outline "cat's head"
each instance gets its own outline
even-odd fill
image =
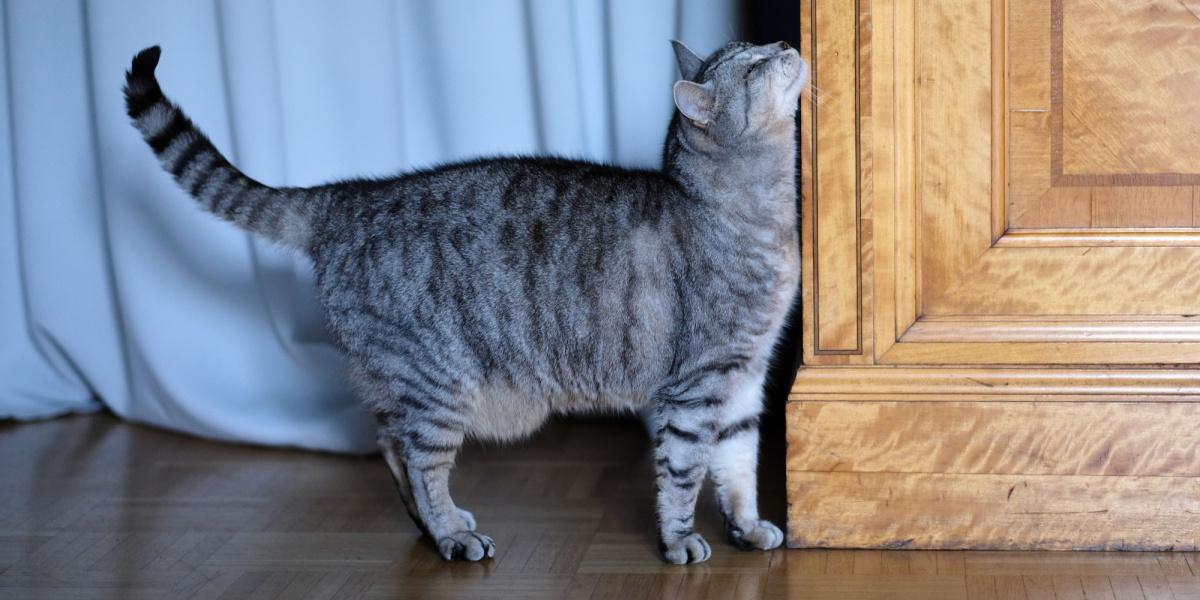
[[[675,104],[686,125],[702,131],[705,137],[720,146],[738,146],[771,130],[773,125],[792,123],[800,94],[808,80],[809,67],[796,50],[784,42],[758,46],[743,42],[730,42],[705,59],[699,57],[681,42],[672,41],[682,78],[673,87]]]

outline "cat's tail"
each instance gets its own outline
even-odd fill
[[[313,224],[319,218],[329,200],[328,196],[315,189],[269,187],[247,176],[229,162],[173,101],[165,97],[154,74],[161,52],[157,45],[138,52],[126,77],[125,95],[127,112],[166,170],[170,172],[182,188],[187,191],[208,211],[246,230],[260,234],[291,247],[307,251]]]

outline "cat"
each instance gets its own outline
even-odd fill
[[[788,44],[729,43],[704,60],[678,41],[673,44],[680,72],[660,170],[636,170],[560,158],[491,158],[467,161],[380,179],[355,179],[306,188],[276,188],[260,184],[230,164],[174,102],[165,97],[155,77],[161,48],[146,48],[133,58],[124,89],[128,114],[162,164],[202,207],[227,221],[309,255],[314,263],[316,286],[333,337],[348,359],[350,382],[379,422],[378,442],[408,513],[445,559],[474,561],[495,556],[495,544],[451,498],[448,480],[463,439],[508,440],[531,434],[553,414],[648,410],[652,416],[659,551],[669,564],[707,561],[712,548],[694,529],[694,507],[704,479],[711,477],[730,541],[741,549],[773,549],[785,539],[779,528],[758,516],[756,475],[762,390],[770,356],[798,286],[799,270],[795,181],[795,113],[809,67]]]

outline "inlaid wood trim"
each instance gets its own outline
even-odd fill
[[[850,401],[958,401],[965,400],[988,401],[1093,401],[1119,399],[1123,401],[1200,401],[1200,370],[1181,368],[1138,369],[1134,368],[982,368],[960,367],[949,368],[927,367],[824,367],[800,369],[789,397],[791,401],[839,400]]]
[[[1200,342],[1200,320],[1193,318],[1123,321],[1108,320],[1099,322],[1093,321],[1065,320],[1061,321],[1045,320],[1024,321],[1016,320],[991,320],[975,318],[968,320],[926,318],[918,321],[902,336],[901,341],[906,342],[1081,342],[1093,343],[1114,342]]]
[[[861,94],[863,66],[860,55],[863,12],[859,1],[848,3],[807,0],[806,21],[802,23],[802,36],[808,36],[802,50],[811,67],[812,97],[801,108],[803,127],[808,128],[802,162],[804,202],[801,211],[807,229],[804,250],[806,300],[809,305],[805,339],[812,340],[811,355],[862,355],[863,349],[862,298],[862,167]],[[847,29],[854,31],[852,37],[825,35],[829,29],[836,31]],[[817,19],[834,19],[835,25]],[[852,227],[853,237],[844,235]]]
[[[1088,229],[1010,229],[994,242],[993,247],[1127,247],[1136,246],[1157,247],[1180,246],[1200,246],[1200,229],[1194,228],[1090,228]]]
[[[992,204],[991,213],[993,242],[1003,236],[1008,228],[1007,213],[1007,146],[1008,142],[1007,73],[1007,40],[1008,6],[1006,0],[992,0],[992,36],[991,57],[992,79],[991,104],[992,126]]]
[[[1065,15],[1063,6],[1064,0],[1051,0],[1051,109],[1050,113],[1051,137],[1051,187],[1124,187],[1137,186],[1158,187],[1200,185],[1200,173],[1131,173],[1109,174],[1066,174],[1063,167],[1064,113],[1064,57],[1063,44]]]

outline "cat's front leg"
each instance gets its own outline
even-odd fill
[[[660,402],[655,411],[655,433],[656,501],[659,549],[665,561],[675,564],[686,564],[706,561],[711,555],[711,548],[705,539],[694,530],[695,504],[706,474],[715,436],[710,407],[704,407],[698,401],[694,407],[684,403]]]
[[[784,533],[775,525],[759,517],[757,497],[757,462],[759,442],[759,419],[762,403],[762,378],[753,378],[744,382],[718,413],[719,427],[710,462],[710,473],[729,539],[737,547],[744,550],[768,550],[780,546],[784,540]]]

